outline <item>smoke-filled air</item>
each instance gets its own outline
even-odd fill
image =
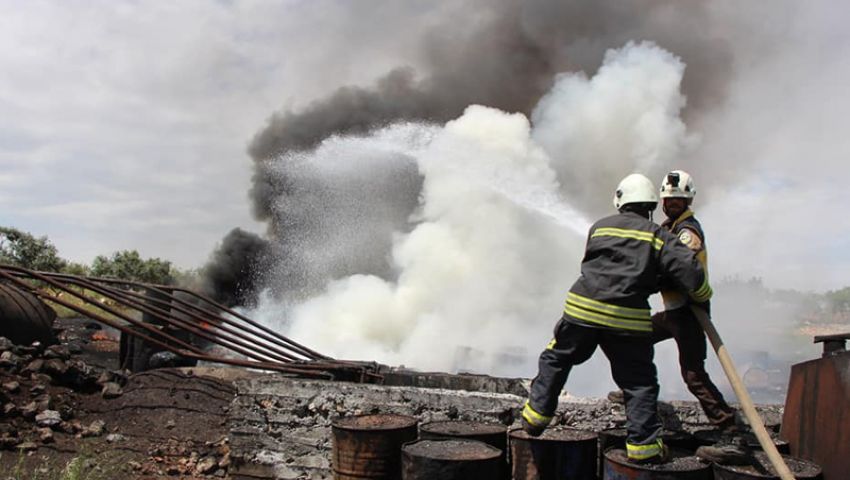
[[[685,66],[677,57],[648,41],[608,51],[598,72],[590,78],[583,74],[561,74],[533,111],[532,117],[477,105],[469,106],[460,116],[441,125],[407,122],[389,125],[367,136],[334,136],[307,154],[291,154],[281,159],[280,167],[300,185],[320,180],[333,192],[311,190],[286,201],[288,216],[316,218],[315,234],[301,242],[285,242],[296,253],[298,265],[316,265],[316,271],[335,272],[338,261],[361,271],[336,278],[332,275],[307,298],[264,296],[258,312],[276,317],[287,335],[339,358],[366,359],[428,370],[485,372],[500,375],[529,375],[536,354],[560,314],[565,292],[576,276],[590,220],[576,206],[588,201],[602,209],[611,201],[610,178],[624,171],[656,169],[673,161],[689,143],[680,115],[685,100],[679,90]],[[414,175],[422,176],[417,204],[407,206],[397,191],[400,182],[408,192]],[[368,266],[385,262],[387,267],[371,273]]]
[[[206,272],[210,290],[229,289],[262,321],[298,341],[338,358],[369,360],[427,370],[465,371],[528,377],[562,310],[565,294],[577,276],[589,224],[613,211],[610,198],[619,179],[636,170],[657,181],[670,169],[685,169],[694,175],[698,193],[693,206],[706,231],[711,277],[715,284],[714,319],[744,371],[752,364],[771,369],[818,353],[790,331],[799,313],[797,299],[766,287],[825,289],[848,284],[833,268],[827,276],[815,273],[843,252],[835,237],[801,242],[818,222],[810,207],[836,201],[832,187],[839,177],[823,172],[814,180],[802,182],[813,165],[839,166],[850,149],[835,124],[818,120],[824,111],[836,119],[847,105],[832,79],[846,77],[847,43],[829,2],[783,3],[783,7],[725,1],[709,2],[503,0],[434,5],[394,4],[381,11],[382,25],[371,30],[349,6],[333,4],[349,36],[336,40],[339,55],[326,65],[370,71],[372,80],[339,84],[316,71],[313,96],[273,112],[248,145],[254,169],[250,196],[255,216],[268,227],[262,238],[235,229],[225,238]],[[572,375],[566,389],[580,395],[599,395],[613,388],[599,354]],[[679,376],[674,342],[664,342],[655,349],[664,397],[689,398]],[[709,370],[723,384],[716,360],[709,358]],[[797,229],[788,225],[791,218],[804,223]],[[368,70],[370,54],[378,70]]]

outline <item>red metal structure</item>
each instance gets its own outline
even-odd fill
[[[824,343],[824,352],[822,358],[797,364],[792,367],[780,436],[789,442],[792,455],[818,463],[822,467],[824,480],[844,480],[850,475],[850,354],[845,347],[846,340],[850,339],[850,333],[815,337],[815,343]]]

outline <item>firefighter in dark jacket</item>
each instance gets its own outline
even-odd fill
[[[660,289],[659,278],[668,278],[697,302],[707,302],[712,293],[703,269],[693,252],[669,232],[650,220],[658,201],[655,186],[644,175],[632,174],[621,181],[615,193],[614,204],[619,213],[599,220],[590,228],[580,276],[569,291],[563,316],[555,327],[554,338],[540,355],[538,374],[532,382],[529,398],[522,411],[522,426],[532,436],[540,435],[551,421],[557,407],[559,395],[573,366],[586,362],[599,345],[610,362],[613,379],[624,393],[627,419],[627,453],[630,460],[640,463],[658,463],[666,460],[666,450],[659,436],[661,426],[657,413],[658,382],[653,358],[652,327],[648,297]]]
[[[682,378],[690,391],[698,400],[709,421],[725,433],[734,434],[738,429],[736,412],[725,400],[709,376],[705,368],[707,349],[705,335],[691,307],[692,300],[682,293],[673,285],[663,285],[661,291],[665,311],[655,314],[652,318],[654,343],[671,338],[677,343]],[[661,225],[695,253],[707,275],[707,254],[703,230],[690,207],[696,192],[694,181],[688,173],[681,170],[674,170],[664,176],[660,189],[662,208],[667,218]],[[714,446],[700,448],[700,456],[719,463],[739,463],[746,452],[732,442],[722,442]],[[708,311],[708,304],[700,306]]]

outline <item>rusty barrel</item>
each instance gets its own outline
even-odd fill
[[[750,465],[735,466],[714,464],[714,480],[779,480],[765,452],[754,452]],[[795,478],[799,480],[823,480],[822,468],[813,462],[786,455],[782,455],[784,461]]]
[[[598,432],[599,438],[599,475],[601,478],[603,470],[605,459],[604,453],[609,449],[614,448],[625,449],[627,433],[626,428],[613,428],[603,430]],[[693,435],[687,432],[682,431],[668,430],[664,429],[660,435],[665,445],[673,449],[684,451],[692,453],[699,445]]]
[[[721,433],[715,429],[704,429],[693,432],[694,437],[700,445],[713,445],[721,439]],[[747,446],[751,449],[760,451],[763,450],[757,438],[753,433],[748,432],[740,434]],[[773,442],[780,454],[790,454],[790,447],[788,442],[771,435]]]
[[[406,444],[402,448],[402,480],[467,480],[471,479],[492,480],[498,479],[503,473],[503,462],[501,450],[483,442],[465,439],[425,439]]]
[[[582,430],[553,428],[546,430],[540,437],[532,437],[521,430],[512,430],[509,434],[510,442],[513,480],[596,480],[597,454],[598,450],[596,433]]]
[[[602,478],[606,480],[713,480],[713,475],[711,465],[702,462],[696,457],[678,450],[671,450],[671,458],[669,462],[657,465],[639,465],[629,461],[625,450],[613,447],[604,453],[605,459]]]
[[[403,444],[416,440],[418,420],[414,417],[392,414],[375,414],[339,418],[332,422],[332,439],[333,443],[332,458],[335,479],[342,480],[365,479],[377,479],[396,480],[401,478],[401,449]]]
[[[469,421],[439,421],[425,424],[420,426],[419,433],[419,439],[462,439],[479,441],[501,450],[502,478],[510,479],[510,471],[507,458],[507,427],[503,424]]]

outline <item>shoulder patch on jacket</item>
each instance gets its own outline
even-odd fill
[[[697,251],[702,247],[702,242],[698,234],[692,230],[687,228],[683,228],[678,235],[678,239],[685,245],[692,250]]]

